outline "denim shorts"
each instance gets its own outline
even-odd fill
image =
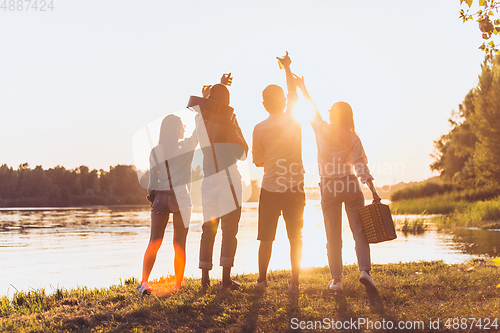
[[[179,211],[179,207],[176,199],[175,194],[165,191],[160,191],[156,193],[155,198],[153,202],[151,207],[151,211],[158,213],[164,214],[175,213]]]

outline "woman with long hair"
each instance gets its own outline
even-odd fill
[[[183,279],[185,266],[185,246],[192,209],[188,188],[191,172],[191,164],[195,148],[199,142],[194,131],[191,137],[184,139],[184,126],[180,117],[173,115],[168,115],[163,120],[161,125],[158,145],[152,149],[150,156],[150,173],[148,190],[150,199],[152,203],[151,210],[151,234],[149,243],[144,256],[142,278],[141,283],[137,288],[141,296],[149,293],[153,290],[148,284],[149,277],[156,259],[157,253],[162,243],[169,216],[173,214],[173,225],[174,229],[173,242],[175,254],[174,260],[175,282],[174,290],[180,288]]]
[[[370,249],[363,231],[359,209],[364,206],[364,197],[357,177],[373,189],[372,178],[367,165],[367,158],[360,139],[355,131],[352,107],[346,102],[336,102],[330,110],[329,123],[323,120],[315,106],[314,116],[311,122],[316,136],[318,151],[318,163],[321,180],[321,202],[327,239],[327,250],[331,279],[328,286],[330,290],[337,291],[343,290],[342,278],[342,203],[344,203],[349,223],[354,239],[359,271],[361,272],[360,281],[366,288],[367,292],[376,292],[376,288],[370,273],[371,268]],[[305,87],[303,78],[295,77],[297,85],[302,91],[305,98],[312,103],[312,100]]]

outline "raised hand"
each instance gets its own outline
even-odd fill
[[[203,98],[207,99],[210,94],[212,85],[204,85],[202,89],[202,94]]]
[[[300,77],[295,74],[292,73],[293,76],[295,81],[296,86],[300,89],[303,90],[305,89],[304,77],[302,76]]]
[[[301,91],[305,99],[310,102],[313,103],[312,99],[307,90],[305,86],[304,80],[304,76],[300,77],[295,74],[292,74],[296,85]]]
[[[221,81],[220,83],[227,86],[231,86],[233,77],[232,79],[231,74],[231,73],[227,74],[223,74],[222,78],[221,76]]]
[[[281,57],[275,57],[278,59],[281,69],[281,65],[285,67],[289,67],[290,66],[292,61],[288,54],[288,51],[286,51],[286,55],[284,57],[280,58]]]

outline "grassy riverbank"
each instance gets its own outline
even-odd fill
[[[394,214],[442,214],[446,215],[433,219],[439,228],[462,227],[474,227],[486,229],[500,229],[500,197],[489,200],[472,202],[468,202],[464,200],[455,201],[447,195],[442,195],[428,198],[418,198],[398,201],[391,203],[391,209]]]
[[[434,220],[439,228],[464,227],[474,227],[486,229],[496,229],[500,228],[500,190],[494,187],[462,188],[456,185],[444,183],[435,182],[435,180],[429,180],[413,186],[407,187],[393,193],[390,206],[393,213],[397,215],[406,214],[417,214],[421,215],[432,214],[438,214],[445,215]]]
[[[241,290],[233,291],[221,290],[219,281],[213,281],[213,286],[205,291],[200,291],[200,280],[188,278],[181,290],[169,296],[152,295],[141,299],[137,297],[135,288],[137,281],[132,279],[111,288],[90,290],[85,288],[58,290],[48,297],[43,290],[18,294],[10,302],[6,297],[0,300],[0,331],[21,332],[141,332],[161,331],[182,332],[254,332],[280,332],[290,330],[292,318],[297,318],[297,325],[302,321],[321,321],[325,318],[347,321],[363,318],[373,321],[392,321],[396,324],[400,321],[422,322],[426,325],[424,331],[429,331],[429,318],[440,319],[440,330],[445,331],[445,323],[448,318],[484,318],[490,318],[491,322],[500,316],[499,290],[495,287],[500,281],[500,270],[489,261],[477,260],[457,265],[447,265],[441,262],[428,262],[375,265],[372,274],[379,288],[379,295],[368,295],[358,280],[359,273],[355,265],[345,266],[344,291],[336,295],[325,288],[329,279],[328,267],[304,269],[301,278],[301,291],[298,297],[290,297],[285,287],[290,271],[273,271],[268,278],[270,286],[265,290],[255,289],[256,274],[251,274],[234,277],[243,284]]]

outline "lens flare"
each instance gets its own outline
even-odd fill
[[[184,250],[181,245],[174,241],[173,243],[175,255],[174,256],[174,265],[175,275],[170,275],[163,277],[147,282],[152,289],[152,294],[162,297],[170,295],[180,288],[182,284],[185,269],[186,261],[186,255]],[[156,256],[156,254],[161,244],[161,240],[154,240],[156,241],[151,241],[146,252],[145,258],[151,259],[152,256]]]
[[[153,280],[148,283],[149,285],[152,289],[152,294],[162,297],[163,296],[168,296],[175,292],[176,288],[175,289],[176,280],[175,276],[170,275],[165,277],[161,277],[158,279]]]
[[[184,250],[182,246],[176,242],[173,242],[174,249],[175,253],[174,259],[175,281],[175,286],[173,286],[177,289],[180,288],[183,280],[184,273],[186,262],[186,255]]]

